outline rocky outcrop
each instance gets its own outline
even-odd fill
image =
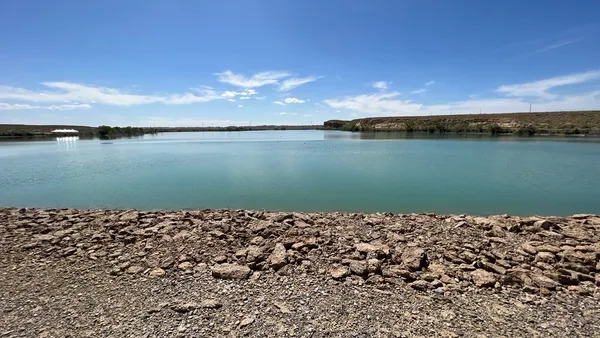
[[[495,290],[512,289],[544,296],[557,293],[599,298],[600,274],[600,215],[575,215],[571,217],[512,217],[507,215],[484,217],[457,215],[407,214],[284,213],[238,210],[170,211],[38,209],[0,208],[0,242],[8,251],[46,260],[88,261],[106,267],[107,273],[113,276],[140,276],[157,279],[174,274],[194,275],[208,270],[217,279],[241,280],[259,277],[263,274],[324,276],[334,283],[369,285],[392,290],[399,288],[446,294],[461,293],[476,289]]]

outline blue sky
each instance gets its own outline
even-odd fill
[[[194,1],[122,0],[89,1],[71,0],[13,0],[0,2],[0,123],[166,126],[288,124],[321,123],[325,120],[374,116],[527,111],[531,102],[533,111],[588,109],[600,109],[600,2],[589,0],[568,1],[392,0],[347,1],[335,0]]]

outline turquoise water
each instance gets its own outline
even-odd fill
[[[147,209],[240,208],[297,211],[365,211],[467,213],[471,214],[566,215],[577,213],[600,213],[600,144],[598,140],[562,138],[502,138],[480,137],[458,138],[409,138],[392,134],[360,134],[332,131],[263,131],[265,132],[168,133],[136,139],[57,141],[0,142],[0,205],[23,207],[130,208]]]

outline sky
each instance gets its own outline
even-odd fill
[[[492,1],[470,0],[251,0],[126,0],[83,1],[79,0],[8,0],[0,2],[0,95],[0,123],[145,126],[184,126],[286,124],[319,124],[328,119],[350,119],[373,116],[464,114],[529,111],[547,111],[600,109],[600,2],[596,0],[515,0]]]

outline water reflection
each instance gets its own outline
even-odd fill
[[[600,137],[596,136],[548,136],[540,135],[532,136],[500,135],[496,136],[487,134],[457,134],[447,133],[443,134],[435,133],[411,133],[399,131],[397,132],[392,131],[378,132],[358,132],[336,131],[326,131],[324,133],[324,139],[346,139],[369,140],[460,140],[513,141],[549,141],[572,142],[585,142],[600,143]]]
[[[70,136],[66,137],[56,137],[57,145],[58,143],[59,148],[63,149],[67,149],[76,148],[77,144],[78,139],[79,141],[79,136]]]

